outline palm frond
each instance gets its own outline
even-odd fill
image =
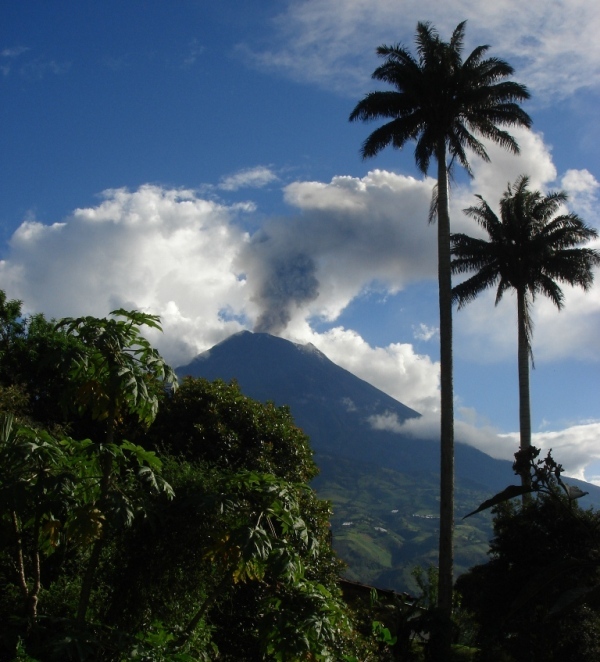
[[[463,166],[469,175],[472,176],[472,172],[465,153],[465,147],[469,149],[478,156],[485,162],[489,162],[490,159],[484,145],[471,134],[461,122],[456,122],[453,130],[449,137],[449,144],[450,152],[457,157],[459,161]]]
[[[429,209],[428,216],[428,223],[430,224],[434,223],[437,217],[438,211],[438,187],[437,183],[432,187],[432,192]]]
[[[349,117],[350,121],[360,120],[367,121],[384,118],[394,118],[401,114],[403,107],[402,98],[402,94],[394,91],[378,91],[367,94],[355,107]]]
[[[463,62],[462,57],[466,25],[463,20],[454,30],[449,42],[442,41],[436,29],[428,22],[418,22],[415,37],[416,57],[401,44],[379,46],[376,53],[385,60],[373,73],[373,78],[390,84],[395,90],[387,93],[372,92],[359,102],[350,115],[350,121],[361,120],[412,118],[410,130],[407,123],[395,123],[369,137],[363,144],[362,153],[364,158],[373,156],[386,146],[402,148],[408,140],[416,140],[415,158],[418,168],[425,174],[441,140],[446,145],[453,160],[458,161],[469,174],[471,170],[467,153],[467,149],[488,161],[488,156],[484,146],[476,135],[491,139],[514,153],[519,149],[514,138],[500,127],[513,126],[531,126],[531,118],[518,106],[518,102],[530,98],[526,87],[505,79],[513,74],[513,68],[500,58],[486,57],[489,46],[477,46]],[[388,134],[393,129],[399,132],[397,137],[391,139]]]
[[[420,59],[421,65],[433,59],[436,49],[440,43],[440,39],[439,34],[430,22],[420,22],[417,24],[416,35],[416,49]]]
[[[458,303],[458,308],[460,309],[470,302],[476,299],[480,293],[494,286],[498,282],[499,276],[498,271],[491,267],[484,267],[474,275],[468,279],[458,284],[452,288],[452,297],[453,303]]]
[[[465,60],[463,66],[466,71],[476,68],[480,62],[484,54],[489,50],[490,46],[488,45],[480,45],[473,50]]]
[[[392,145],[396,148],[400,149],[409,141],[415,138],[419,131],[420,123],[417,117],[400,118],[387,123],[372,132],[363,143],[361,154],[364,159],[374,156],[387,146]]]
[[[564,302],[564,294],[562,290],[554,280],[545,274],[541,273],[538,277],[537,281],[531,284],[530,290],[533,298],[537,292],[541,292],[554,303],[556,307],[560,310],[563,308]]]
[[[420,171],[425,174],[428,172],[429,166],[432,156],[434,156],[436,144],[436,137],[430,129],[426,125],[417,140],[414,152],[414,156],[416,164]]]

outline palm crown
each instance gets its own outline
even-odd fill
[[[524,322],[529,353],[531,351],[531,305],[539,293],[547,296],[560,310],[563,306],[564,295],[559,282],[588,289],[593,284],[593,266],[600,264],[600,253],[594,249],[577,246],[598,236],[596,230],[586,225],[575,213],[556,214],[567,200],[565,192],[556,192],[544,195],[539,191],[528,191],[529,177],[521,176],[505,193],[500,203],[500,220],[484,199],[479,196],[480,204],[466,209],[465,213],[476,220],[489,236],[489,241],[460,234],[452,234],[453,273],[477,272],[453,288],[453,299],[462,307],[484,290],[497,284],[496,304],[507,290],[512,289],[523,294],[525,299]]]
[[[416,140],[415,155],[416,164],[422,172],[426,173],[441,139],[446,145],[449,153],[470,173],[470,168],[466,153],[467,148],[485,160],[489,160],[485,147],[473,134],[490,139],[513,152],[518,152],[518,145],[512,136],[497,126],[531,125],[531,118],[519,107],[518,102],[530,98],[526,86],[504,79],[513,74],[513,68],[500,58],[484,58],[489,46],[477,46],[463,62],[462,54],[466,21],[457,26],[449,42],[443,42],[430,23],[418,23],[416,37],[418,60],[402,45],[378,47],[377,52],[386,61],[371,74],[374,79],[386,82],[395,87],[397,91],[375,91],[368,94],[358,103],[350,116],[350,120],[368,120],[387,118],[392,120],[373,132],[363,143],[362,154],[364,158],[373,156],[389,145],[399,149],[410,140]]]

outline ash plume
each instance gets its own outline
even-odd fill
[[[263,332],[275,335],[285,329],[291,318],[293,307],[315,300],[319,294],[318,288],[319,282],[315,275],[316,267],[314,260],[308,254],[299,252],[289,255],[274,257],[272,261],[264,266],[265,270],[263,278],[263,283],[254,299],[261,306],[262,311],[254,327],[254,332]]]

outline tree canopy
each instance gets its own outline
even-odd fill
[[[329,529],[329,504],[320,501],[306,483],[317,473],[307,438],[294,424],[288,409],[258,403],[243,396],[236,384],[187,379],[177,391],[173,373],[140,332],[143,326],[159,326],[158,318],[133,311],[117,310],[111,318],[87,317],[48,322],[41,316],[21,317],[20,302],[0,298],[0,403],[0,577],[6,589],[0,599],[0,658],[40,660],[119,660],[123,659],[190,660],[336,660],[362,647],[336,582],[342,566],[332,550]],[[39,351],[44,347],[53,348],[42,370]],[[60,402],[68,403],[57,417],[50,409]],[[67,433],[84,431],[90,435],[79,439]]]

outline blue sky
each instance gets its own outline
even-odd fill
[[[491,45],[490,53],[507,59],[533,94],[525,108],[535,120],[532,132],[515,132],[523,152],[518,159],[490,146],[491,165],[473,159],[473,180],[457,171],[451,200],[453,230],[474,233],[477,228],[460,212],[481,194],[494,205],[510,181],[526,172],[537,189],[568,191],[570,208],[598,229],[600,45],[600,14],[593,0],[519,2],[502,0],[485,7],[474,0],[404,0],[278,0],[48,2],[23,0],[0,8],[0,287],[24,302],[26,310],[54,316],[106,313],[119,306],[140,308],[162,316],[165,333],[152,339],[170,361],[178,365],[242,328],[267,330],[298,342],[312,342],[335,361],[424,414],[413,434],[425,436],[436,430],[438,405],[438,350],[434,227],[426,224],[432,181],[415,170],[411,146],[401,152],[390,150],[364,163],[359,156],[360,145],[374,125],[350,124],[347,117],[358,100],[375,86],[369,75],[377,65],[376,46],[400,42],[412,48],[416,21],[429,19],[446,38],[459,21],[468,19],[465,52],[484,42]],[[534,443],[550,449],[571,473],[600,483],[600,281],[587,293],[566,289],[566,306],[560,314],[542,299],[536,301],[532,385]],[[511,296],[495,309],[492,292],[455,315],[457,437],[500,457],[512,458],[517,439],[516,310]]]

